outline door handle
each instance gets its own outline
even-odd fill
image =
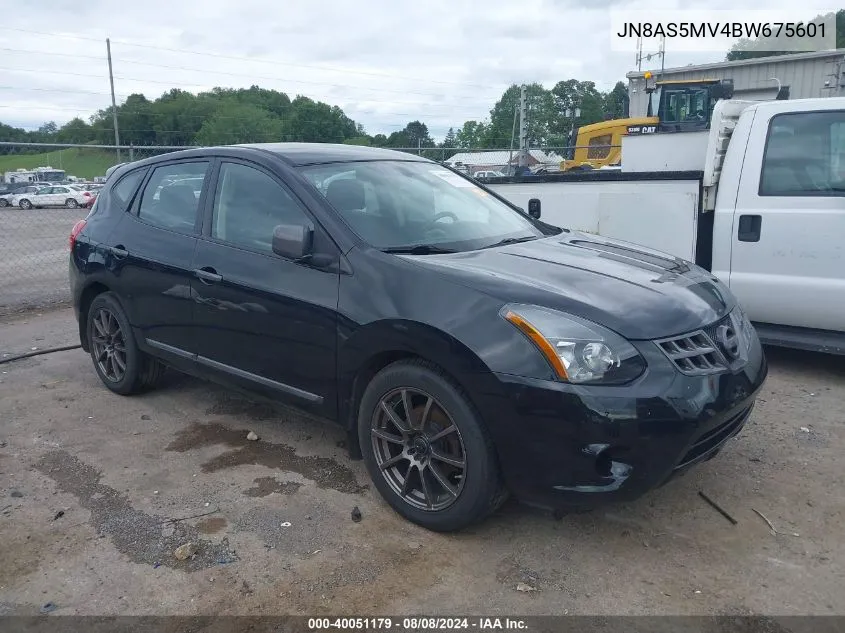
[[[222,281],[223,277],[214,270],[216,269],[209,267],[204,267],[193,271],[195,275],[202,283],[209,284],[216,283]]]
[[[757,242],[760,240],[762,219],[762,215],[740,215],[739,219],[738,236],[738,241],[751,242]]]
[[[129,252],[121,245],[116,245],[118,246],[108,247],[108,252],[118,259],[122,259],[128,256]]]

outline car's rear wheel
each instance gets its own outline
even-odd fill
[[[71,209],[76,208],[79,206],[78,202],[75,198],[70,198],[66,200],[65,205],[66,207]]]
[[[23,199],[19,201],[18,205],[20,208],[28,210],[32,208],[32,203],[27,199]]]
[[[9,206],[9,202],[4,198],[0,198],[0,208],[3,208]]]
[[[133,333],[121,305],[112,293],[107,292],[96,296],[92,302],[87,315],[87,332],[91,355],[96,372],[102,381],[110,390],[123,395],[134,394],[154,387],[164,372],[164,366],[158,361],[148,356],[138,349]]]
[[[478,415],[462,389],[437,367],[423,361],[412,360],[393,363],[377,374],[365,390],[359,410],[358,428],[361,450],[370,475],[378,491],[394,509],[409,520],[435,531],[454,531],[485,518],[501,504],[505,496],[492,443]]]

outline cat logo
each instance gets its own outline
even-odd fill
[[[627,127],[627,135],[644,134],[651,134],[657,132],[657,126],[635,125]]]

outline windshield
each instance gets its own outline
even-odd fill
[[[469,180],[434,163],[395,161],[375,161],[326,164],[302,168],[302,172],[362,239],[379,249],[400,250],[422,245],[435,246],[440,251],[474,250],[495,245],[503,241],[535,239],[544,235],[532,222]]]

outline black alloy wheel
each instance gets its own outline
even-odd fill
[[[419,389],[408,387],[393,390],[380,399],[371,421],[372,448],[378,466],[383,476],[392,489],[410,505],[424,511],[439,511],[448,507],[457,500],[463,489],[466,467],[466,452],[459,430],[441,403],[433,396]]]
[[[115,316],[108,308],[102,307],[97,310],[93,317],[92,323],[93,327],[91,341],[93,356],[102,376],[111,382],[118,383],[123,380],[126,374],[127,363],[126,342],[120,324]]]
[[[402,516],[428,529],[443,532],[459,530],[485,518],[497,509],[507,497],[492,440],[484,423],[465,390],[440,367],[425,360],[416,358],[397,361],[385,367],[371,379],[360,399],[357,421],[359,446],[368,471],[375,487],[388,504]]]
[[[135,394],[155,387],[165,372],[165,365],[138,349],[133,332],[122,306],[116,295],[109,291],[95,296],[85,314],[80,316],[85,319],[88,346],[96,371],[105,386],[114,392],[123,395]]]

